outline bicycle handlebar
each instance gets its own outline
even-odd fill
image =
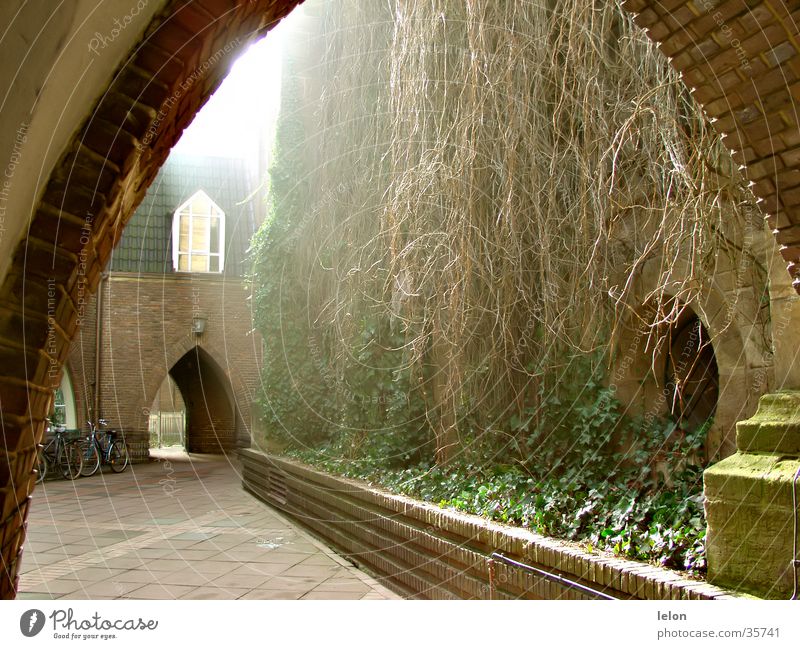
[[[53,424],[52,420],[48,417],[45,417],[45,421],[47,422],[47,429],[55,433],[64,433],[67,429],[66,425],[62,424]]]

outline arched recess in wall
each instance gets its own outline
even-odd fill
[[[663,345],[663,351],[665,355],[663,380],[668,412],[678,429],[691,433],[709,425],[713,420],[717,409],[719,397],[719,371],[713,344],[710,335],[700,319],[689,306],[684,306],[675,320],[669,327]]]
[[[670,375],[686,375],[693,368],[707,367],[702,373],[717,386],[705,396],[710,399],[716,391],[715,403],[701,406],[709,417],[713,414],[713,424],[708,428],[704,446],[706,459],[711,461],[728,455],[735,451],[735,424],[754,413],[759,396],[773,383],[769,362],[771,339],[768,332],[756,327],[742,327],[741,320],[759,320],[758,303],[746,300],[736,303],[737,296],[715,280],[710,281],[695,299],[687,303],[669,292],[669,282],[663,288],[659,276],[660,260],[653,258],[636,277],[624,306],[612,343],[610,375],[617,397],[630,414],[641,417],[644,426],[653,426],[660,420],[674,417],[680,409],[674,385],[670,385]],[[700,387],[695,384],[684,388],[687,394]],[[701,425],[696,416],[684,424]],[[655,321],[663,324],[652,326]]]
[[[97,89],[98,105],[86,108],[84,124],[73,124],[77,133],[50,174],[45,192],[28,200],[35,208],[3,281],[3,314],[0,323],[0,350],[9,370],[0,383],[4,444],[0,454],[0,531],[2,563],[0,597],[9,598],[15,594],[37,443],[41,440],[51,398],[47,380],[50,360],[45,351],[47,336],[47,296],[51,279],[57,293],[57,364],[63,364],[80,318],[83,297],[94,292],[115,241],[174,143],[225,74],[225,65],[252,40],[299,3],[294,0],[205,0],[186,4],[185,0],[167,0],[146,30],[142,41],[118,59],[120,67],[106,87]],[[743,166],[794,278],[800,277],[800,161],[797,151],[800,136],[791,88],[800,62],[797,19],[786,1],[705,3],[624,0],[623,5],[678,70]],[[736,40],[719,36],[723,27],[737,32]],[[82,231],[89,223],[91,236],[86,244]],[[80,83],[77,77],[59,80],[68,85]],[[721,24],[714,12],[724,10]]]

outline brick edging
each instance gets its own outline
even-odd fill
[[[502,552],[515,559],[624,599],[668,599],[701,600],[738,598],[743,596],[668,570],[630,560],[597,556],[521,528],[510,527],[475,516],[452,511],[424,502],[386,492],[359,481],[333,476],[297,462],[250,449],[238,451],[243,461],[243,487],[269,504],[287,513],[324,537],[357,561],[366,565],[386,582],[412,595],[436,598],[488,598],[488,555],[493,551]],[[506,575],[498,585],[500,597],[575,598],[575,592],[498,564],[498,575]],[[416,593],[414,584],[420,584],[424,590]]]

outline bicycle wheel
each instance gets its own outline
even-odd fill
[[[37,456],[37,472],[36,484],[39,484],[44,481],[46,474],[47,476],[48,464],[46,455],[43,449],[39,449]]]
[[[126,445],[122,442],[120,440],[113,442],[108,452],[108,462],[111,466],[112,470],[117,473],[124,471],[128,465],[129,457]]]
[[[60,450],[59,461],[61,472],[64,478],[69,480],[73,480],[77,478],[81,475],[82,463],[82,455],[80,447],[75,442],[70,443],[65,443]]]
[[[100,467],[100,456],[96,445],[88,440],[82,439],[77,444],[80,450],[82,462],[81,475],[87,477],[94,475]]]

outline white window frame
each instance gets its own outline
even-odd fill
[[[226,216],[224,210],[202,189],[197,191],[188,199],[177,208],[173,214],[172,233],[173,268],[176,272],[191,273],[221,274],[224,270],[225,256],[225,222]],[[220,216],[219,233],[219,271],[191,271],[191,258],[194,253],[192,249],[192,203],[199,198],[210,203]],[[181,213],[188,210],[190,222],[189,231],[189,252],[184,254],[189,254],[189,270],[179,270],[180,219]],[[210,248],[205,254],[210,257],[218,253],[210,253]]]
[[[68,369],[64,367],[59,388],[60,388],[64,402],[61,406],[64,410],[64,425],[69,429],[75,429],[79,428],[77,421],[76,405],[72,383]],[[55,412],[56,406],[54,401],[53,409]]]

